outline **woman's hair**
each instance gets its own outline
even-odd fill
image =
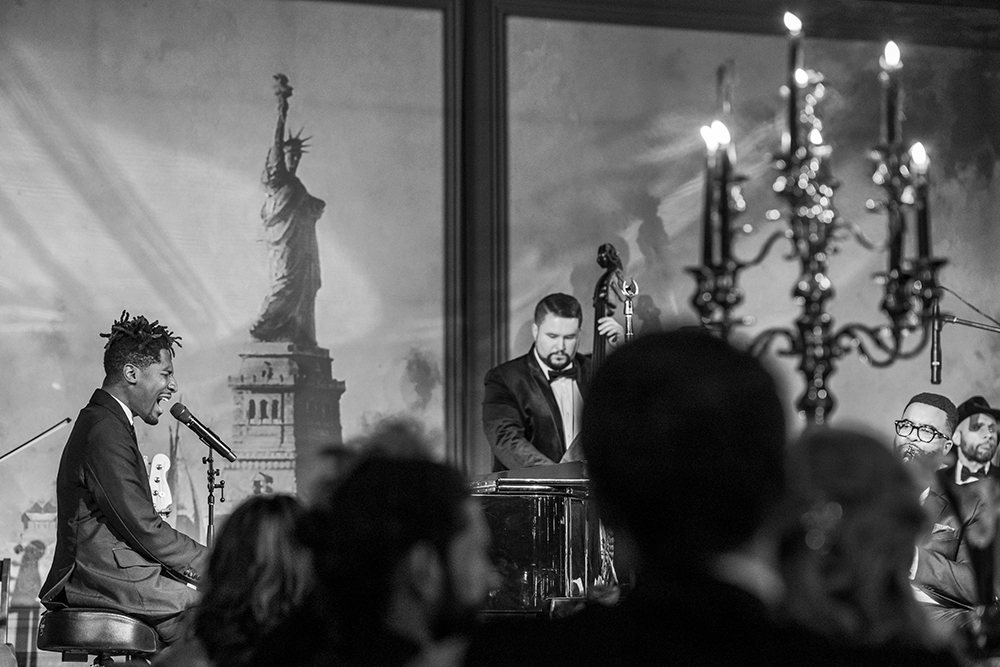
[[[786,608],[792,619],[836,639],[867,645],[888,644],[923,646],[933,643],[932,631],[913,594],[908,575],[914,556],[915,547],[925,527],[925,515],[919,503],[919,490],[888,444],[860,431],[817,427],[806,431],[788,453],[788,493],[781,545],[781,564],[787,587]]]
[[[251,496],[243,501],[224,523],[211,554],[204,594],[195,613],[194,632],[216,667],[232,667],[251,664],[258,643],[303,604],[313,585],[311,557],[295,536],[295,527],[304,512],[298,500],[289,494]]]

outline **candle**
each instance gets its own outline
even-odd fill
[[[784,22],[789,34],[788,76],[787,81],[789,98],[788,103],[788,147],[789,163],[793,160],[798,148],[798,85],[796,79],[796,72],[801,69],[802,51],[802,23],[800,19],[790,12],[786,12],[784,16]]]
[[[720,233],[720,260],[724,264],[731,259],[731,241],[729,187],[730,175],[732,167],[730,152],[731,137],[727,127],[721,121],[713,121],[712,128],[719,145],[720,155],[718,213]]]
[[[916,195],[918,258],[927,260],[931,255],[931,240],[929,206],[929,179],[928,174],[930,161],[924,146],[918,141],[910,149],[910,164],[916,176]]]
[[[735,83],[735,59],[729,59],[717,68],[717,98],[719,110],[724,117],[728,117],[732,115],[733,98]]]
[[[888,268],[890,274],[897,271],[901,268],[902,249],[904,241],[904,221],[902,212],[898,207],[890,206],[888,210],[889,224],[889,239],[888,243],[889,247]]]
[[[899,71],[902,67],[899,48],[894,42],[889,41],[886,45],[880,64],[882,70],[879,77],[883,87],[883,110],[882,143],[891,147],[899,141],[902,101],[902,94]]]
[[[702,243],[703,259],[703,265],[707,267],[714,265],[714,226],[713,222],[716,180],[716,157],[718,150],[718,141],[711,127],[703,126],[701,130],[701,134],[706,144],[705,195],[703,218],[703,239]]]

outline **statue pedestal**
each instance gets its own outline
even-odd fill
[[[235,405],[231,446],[239,458],[234,463],[220,461],[226,488],[227,501],[237,502],[254,493],[283,492],[296,493],[301,497],[307,496],[312,484],[323,470],[317,454],[325,448],[343,444],[339,400],[345,389],[345,383],[332,377],[332,360],[327,349],[316,347],[301,347],[293,343],[256,341],[248,344],[242,353],[239,374],[228,377]]]

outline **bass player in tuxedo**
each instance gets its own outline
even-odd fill
[[[111,327],[104,353],[105,380],[79,415],[62,454],[57,475],[57,538],[53,564],[38,596],[48,609],[71,607],[105,608],[125,613],[152,625],[168,645],[177,638],[181,617],[185,609],[197,599],[193,585],[207,565],[207,548],[169,526],[154,509],[147,471],[137,443],[133,422],[136,417],[156,426],[163,411],[161,405],[177,391],[172,361],[179,338],[158,323],[125,313]]]
[[[494,454],[494,471],[549,465],[571,460],[574,442],[579,432],[584,398],[591,374],[590,357],[577,353],[583,316],[580,303],[569,294],[555,293],[545,297],[537,304],[531,329],[534,342],[528,353],[491,369],[486,375],[482,417],[485,433]],[[614,346],[624,339],[623,327],[611,316],[604,316],[597,321],[597,333]]]

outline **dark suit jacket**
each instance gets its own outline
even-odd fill
[[[528,353],[491,369],[486,375],[482,417],[485,433],[494,454],[494,471],[547,465],[558,463],[566,450],[559,408],[548,381],[536,358],[533,347]],[[577,353],[573,362],[580,368],[579,388],[584,397],[590,380],[591,366],[589,357]]]
[[[46,608],[93,606],[118,610],[152,622],[177,614],[196,599],[196,592],[181,582],[185,569],[198,576],[207,567],[207,549],[165,523],[154,510],[146,468],[138,447],[130,433],[128,420],[115,398],[100,388],[80,413],[63,452],[57,476],[57,540],[52,567],[39,595]]]
[[[980,524],[988,497],[1000,484],[1000,469],[992,465],[988,479],[961,485],[955,485],[955,462],[947,467],[937,471],[935,479],[936,487],[932,487],[923,506],[934,523],[930,536],[918,546],[917,568],[914,582],[945,607],[954,608],[971,608],[977,604],[976,576],[972,563],[968,540],[969,534],[983,528]]]

